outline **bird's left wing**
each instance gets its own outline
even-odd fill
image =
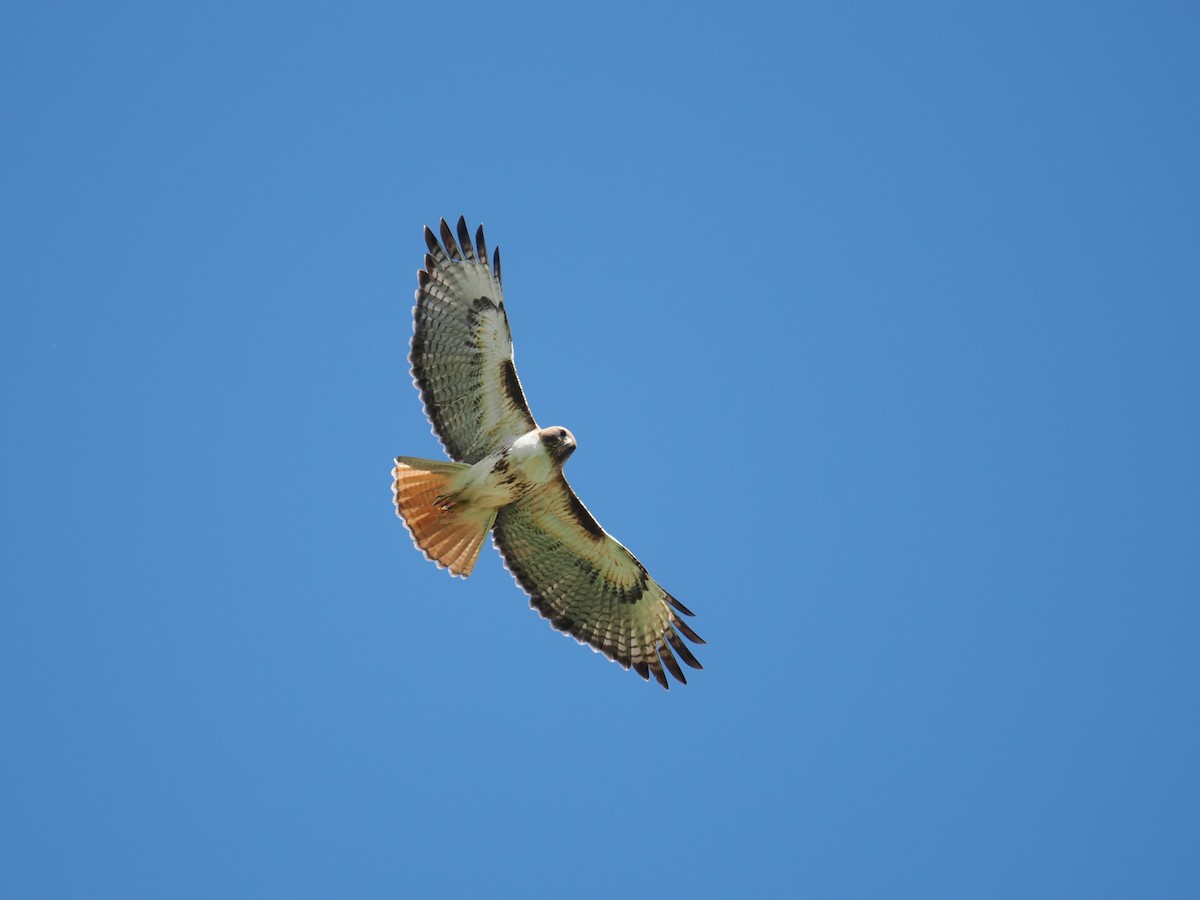
[[[441,244],[429,228],[424,229],[428,252],[418,278],[410,359],[414,383],[419,389],[428,418],[448,455],[458,462],[472,463],[537,427],[524,396],[513,362],[512,338],[503,302],[498,249],[490,264],[481,225],[473,242],[464,218],[457,222],[458,241],[444,219],[440,223]]]
[[[679,617],[694,615],[652,579],[638,560],[619,542],[601,528],[562,476],[536,488],[516,503],[499,510],[492,536],[511,573],[531,597],[531,604],[553,627],[586,643],[627,669],[632,668],[646,680],[652,674],[665,689],[669,686],[663,667],[681,682],[687,683],[675,655],[691,668],[702,668],[679,634],[700,645],[705,642]]]

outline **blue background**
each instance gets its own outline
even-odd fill
[[[603,4],[29,4],[7,10],[0,43],[5,537],[0,575],[0,894],[11,897],[811,895],[821,897],[1188,897],[1200,879],[1200,105],[1200,15],[1192,3],[617,3]],[[597,517],[695,612],[705,670],[668,694],[555,633],[533,613],[490,547],[469,582],[453,580],[415,553],[390,504],[391,457],[438,454],[405,363],[423,225],[463,213],[500,245],[519,372],[540,423],[568,425],[580,442],[567,474]]]

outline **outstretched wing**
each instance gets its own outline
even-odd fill
[[[499,509],[492,536],[509,569],[531,598],[531,604],[553,627],[586,643],[627,669],[632,667],[646,680],[651,673],[664,688],[668,687],[664,667],[681,682],[687,683],[675,655],[691,668],[702,668],[679,634],[700,645],[705,642],[679,617],[694,615],[652,579],[638,560],[622,545],[602,529],[560,474],[558,478],[534,489],[517,503]]]
[[[444,218],[440,223],[441,244],[428,226],[424,231],[428,250],[418,281],[410,359],[414,383],[420,392],[427,416],[447,453],[455,461],[472,463],[537,426],[525,400],[514,365],[511,335],[503,301],[498,248],[490,266],[481,225],[472,243],[464,217],[457,222],[458,242]]]

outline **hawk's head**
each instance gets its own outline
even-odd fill
[[[570,431],[564,427],[556,426],[548,428],[541,429],[540,433],[541,441],[552,459],[560,465],[576,450],[576,442]]]

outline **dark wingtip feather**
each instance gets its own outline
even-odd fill
[[[669,690],[669,682],[664,672],[662,667],[657,658],[653,658],[648,665],[649,670],[653,674],[656,681],[665,689]]]
[[[667,645],[660,642],[658,649],[659,656],[662,662],[675,678],[683,684],[687,683],[686,679],[682,671]]]
[[[676,618],[671,622],[684,636],[694,643],[700,644],[704,644],[707,642],[702,638],[683,620]]]
[[[635,661],[631,663],[633,670],[645,680],[649,681],[649,665],[644,661]]]
[[[679,655],[683,662],[692,668],[698,669],[702,669],[703,667],[675,632],[668,628],[664,636]]]
[[[478,226],[476,233],[476,250],[477,258],[486,265],[488,262],[488,256],[487,249],[484,237],[484,230],[482,224]]]
[[[424,226],[424,235],[427,246],[430,253],[436,252],[439,247],[437,238],[432,230],[429,226]],[[427,262],[431,257],[426,256]]]
[[[457,225],[457,231],[459,244],[467,261],[475,261],[475,249],[470,237],[470,232],[465,220],[465,216],[460,216]]]
[[[673,596],[669,594],[666,594],[667,600],[672,607],[681,613],[688,616],[696,616],[693,612],[685,606]]]
[[[500,249],[498,246],[494,249],[493,256],[493,273],[498,282],[502,283],[501,272],[501,264]]]
[[[462,254],[454,235],[450,227],[444,218],[440,220],[440,231],[443,244],[447,253],[452,260],[462,261]]]

